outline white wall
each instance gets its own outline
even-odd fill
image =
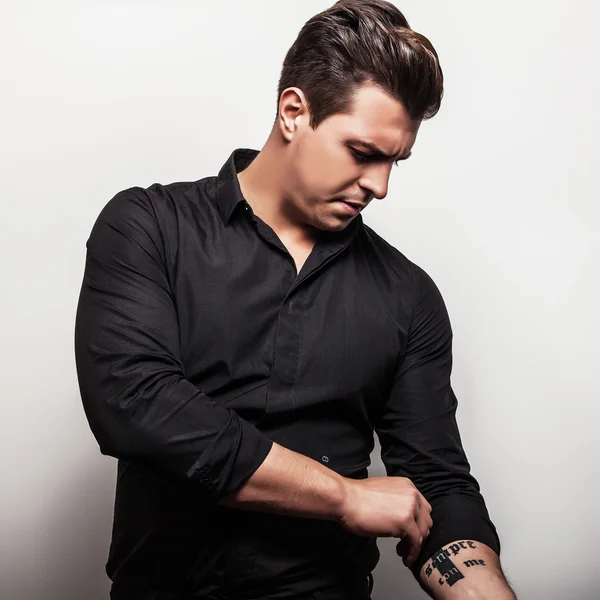
[[[584,0],[486,1],[396,0],[414,28],[428,35],[439,51],[446,78],[446,97],[440,115],[423,126],[412,159],[395,171],[387,200],[369,208],[364,219],[433,276],[445,297],[455,334],[453,383],[460,403],[458,416],[465,447],[502,539],[504,567],[522,599],[600,598],[597,568],[599,528],[599,349],[600,331],[599,86],[598,3]],[[261,147],[274,117],[277,81],[282,58],[305,20],[330,4],[324,0],[199,2],[195,1],[0,1],[0,200],[2,375],[0,600],[98,600],[107,598],[108,582],[103,572],[110,535],[116,461],[100,455],[80,407],[73,356],[73,328],[87,236],[100,208],[121,188],[213,176],[235,146]],[[383,558],[376,572],[374,600],[425,597],[394,553],[394,539],[379,540]],[[384,474],[377,455],[371,473]]]

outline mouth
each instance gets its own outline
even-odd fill
[[[361,203],[347,201],[345,200],[339,200],[335,201],[342,206],[346,212],[352,216],[356,216],[364,209],[366,205]]]

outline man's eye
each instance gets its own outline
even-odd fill
[[[366,154],[354,149],[351,149],[351,151],[357,161],[362,163],[366,162],[370,160],[372,155]]]

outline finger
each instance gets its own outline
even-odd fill
[[[425,531],[430,530],[433,524],[431,514],[427,508],[422,506],[417,509],[416,514],[416,520],[419,528],[425,538]]]
[[[431,505],[423,495],[421,495],[421,503],[420,505],[426,509],[430,514],[432,510],[432,509]]]
[[[424,539],[428,537],[432,526],[432,521],[430,517],[428,512],[424,512],[422,511],[419,515],[417,521],[418,527],[420,532]]]
[[[404,556],[403,561],[406,566],[410,566],[417,557],[420,551],[423,539],[423,537],[415,521],[406,529],[402,542],[405,542],[405,546],[406,552]]]

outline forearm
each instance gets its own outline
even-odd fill
[[[445,546],[431,557],[424,565],[420,574],[420,581],[423,588],[433,599],[440,600],[468,599],[477,600],[517,600],[502,572],[498,555],[489,547],[481,542],[469,540],[459,540]]]
[[[274,442],[271,450],[264,461],[239,490],[221,499],[218,504],[230,507],[329,520],[338,520],[341,516],[344,494],[344,479],[341,475],[312,459],[288,449]]]

